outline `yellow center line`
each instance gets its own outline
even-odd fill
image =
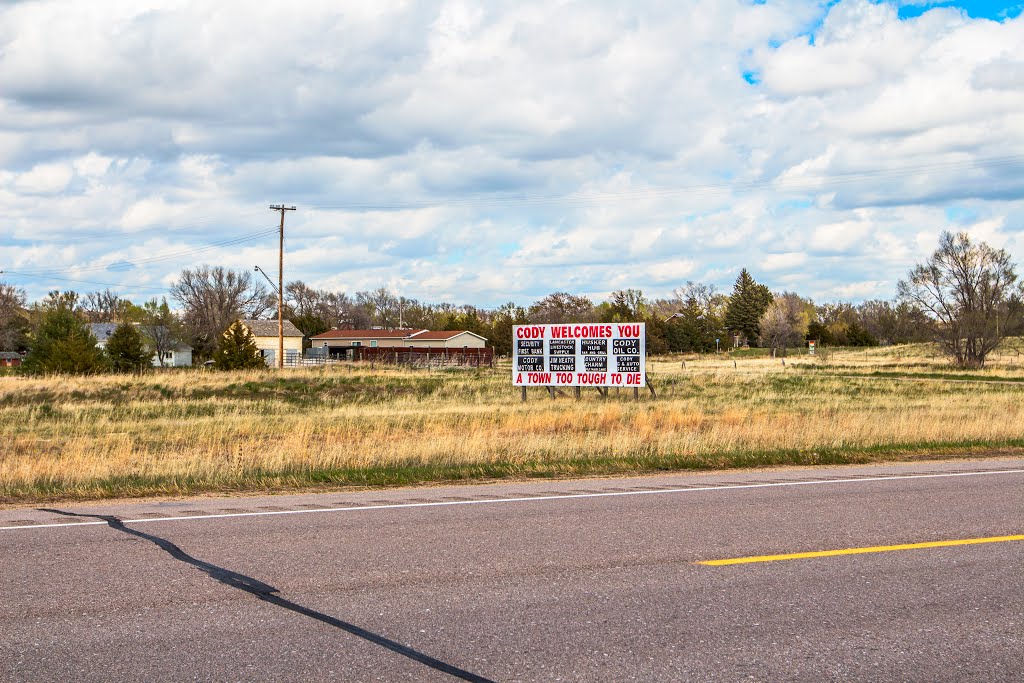
[[[701,561],[695,563],[710,566],[722,566],[740,564],[768,562],[847,555],[887,552],[894,551],[932,548],[1016,541],[1024,541],[1024,535],[1010,535],[981,538],[949,540],[884,546],[877,546],[819,551],[746,557]]]

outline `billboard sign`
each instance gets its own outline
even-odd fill
[[[637,387],[646,385],[645,342],[645,323],[595,323],[587,324],[525,325],[513,327],[513,385],[518,386],[552,386]]]

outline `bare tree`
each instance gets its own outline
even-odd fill
[[[786,348],[803,346],[809,323],[808,303],[795,293],[787,292],[774,295],[773,299],[759,321],[760,338],[758,343],[763,347],[771,348],[773,353],[780,349],[784,352]]]
[[[193,345],[201,358],[210,358],[222,334],[232,322],[238,319],[256,319],[267,313],[275,304],[265,287],[247,271],[236,271],[205,265],[195,269],[185,269],[171,288],[171,296],[183,306],[183,322],[192,334]]]
[[[441,325],[437,307],[430,304],[425,304],[415,299],[401,297],[398,302],[401,307],[400,314],[401,323],[406,328],[439,329]]]
[[[880,300],[870,300],[858,305],[856,310],[863,328],[870,334],[884,344],[898,344],[919,341],[927,341],[930,337],[931,321],[918,307],[907,302],[892,302]]]
[[[181,333],[179,321],[169,307],[165,298],[159,304],[155,298],[143,304],[144,315],[141,324],[141,332],[149,343],[158,360],[161,367],[165,367],[165,355],[174,350],[180,341]]]
[[[898,289],[900,299],[923,309],[935,322],[936,339],[958,365],[966,367],[983,367],[987,356],[1005,337],[1019,331],[1022,319],[1021,300],[1024,295],[1024,287],[1018,284],[1014,265],[1005,249],[997,250],[983,242],[973,243],[967,233],[953,234],[947,231],[940,236],[939,247],[927,260],[910,271],[907,280],[899,282]]]
[[[550,324],[588,322],[594,319],[594,304],[589,298],[570,294],[566,292],[555,292],[535,302],[528,308],[527,315],[531,323]]]
[[[320,306],[320,314],[329,327],[351,327],[357,329],[365,329],[369,327],[369,318],[364,309],[356,305],[354,301],[345,292],[325,292],[321,299]]]
[[[106,323],[123,322],[124,315],[131,304],[109,289],[99,292],[91,292],[86,294],[81,301],[83,312],[90,323]]]
[[[62,292],[58,290],[49,291],[45,298],[41,302],[32,305],[40,307],[45,310],[51,310],[66,309],[76,314],[81,314],[82,310],[81,303],[78,293],[72,290]]]
[[[397,327],[399,320],[399,302],[396,296],[384,287],[375,290],[356,292],[356,304],[364,308],[371,320],[371,324],[388,329]]]
[[[328,293],[310,287],[300,280],[285,284],[285,305],[296,315],[301,317],[317,315],[323,296]]]
[[[703,315],[713,315],[718,313],[718,308],[723,308],[724,315],[724,306],[727,302],[727,297],[718,293],[716,286],[688,280],[685,285],[673,290],[673,294],[681,309],[691,303],[695,303]]]
[[[6,283],[0,283],[0,350],[7,351],[21,351],[25,347],[28,322],[26,307],[27,297],[25,290]]]

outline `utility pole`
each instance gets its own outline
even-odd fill
[[[283,205],[270,205],[271,210],[280,212],[279,249],[279,267],[278,290],[278,321],[279,325],[277,365],[279,369],[283,369],[284,365],[283,319],[283,264],[284,242],[284,224],[286,211],[296,211],[296,206],[287,207]]]

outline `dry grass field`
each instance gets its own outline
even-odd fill
[[[416,370],[346,365],[324,369],[225,373],[197,369],[133,376],[47,377],[0,376],[0,503],[17,504],[36,500],[279,490],[313,487],[373,486],[509,477],[590,475],[663,470],[854,462],[942,454],[975,454],[1024,448],[1024,365],[1016,354],[996,357],[984,371],[960,372],[926,346],[831,352],[816,358],[792,355],[784,362],[741,352],[734,356],[658,358],[647,368],[660,393],[656,400],[644,393],[637,402],[627,390],[604,399],[587,389],[579,401],[533,389],[525,405],[511,384],[509,366],[482,370]]]

